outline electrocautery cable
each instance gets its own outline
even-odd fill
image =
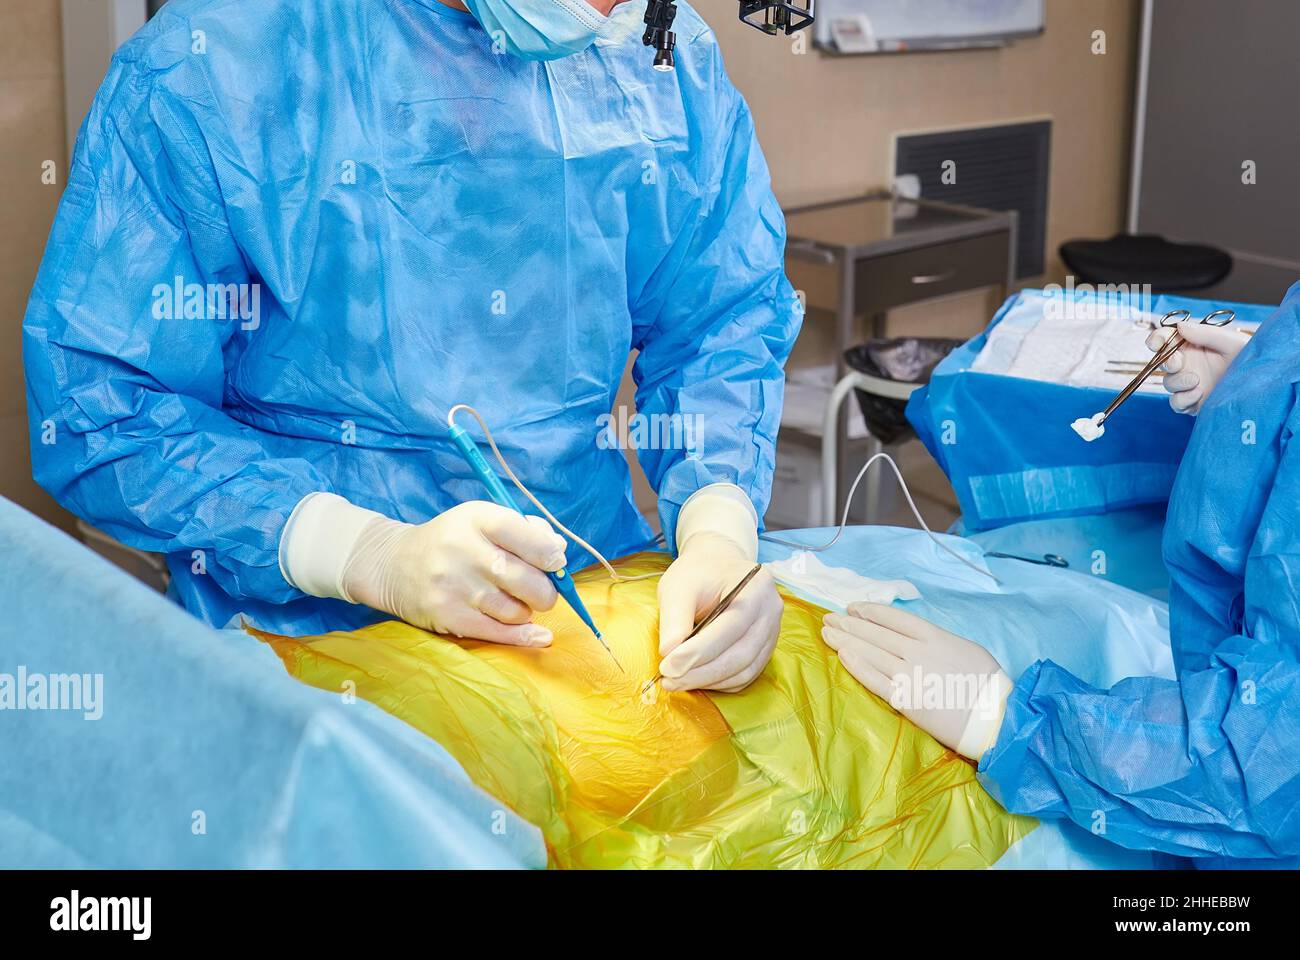
[[[829,541],[821,545],[808,545],[780,538],[767,533],[762,534],[762,539],[781,545],[817,553],[827,550],[839,541],[848,523],[849,513],[855,492],[868,470],[880,459],[888,463],[906,499],[911,512],[922,529],[937,546],[976,572],[989,577],[1000,586],[1002,582],[989,571],[978,566],[940,540],[925,522],[899,469],[892,457],[882,451],[869,458],[857,474],[846,499],[841,520],[835,533]]]
[[[447,419],[448,426],[453,427],[457,412],[464,411],[470,414],[478,423],[497,461],[508,478],[516,487],[540,512],[554,527],[597,559],[615,582],[629,582],[662,576],[662,572],[658,572],[631,577],[620,575],[602,553],[559,521],[527,488],[512,470],[495,442],[491,431],[482,417],[473,407],[466,404],[458,404],[449,411]]]
[[[880,452],[869,458],[860,470],[851,485],[838,528],[832,538],[823,545],[810,545],[788,540],[766,533],[760,538],[777,544],[816,553],[827,550],[839,541],[848,523],[850,507],[857,489],[869,469],[880,459],[888,463],[918,524],[938,547],[971,569],[991,579],[1000,586],[1002,582],[991,572],[977,565],[944,543],[926,524],[896,463],[888,453]],[[497,461],[506,475],[518,489],[554,527],[597,559],[615,582],[628,582],[662,576],[662,572],[630,577],[620,575],[602,553],[559,521],[526,487],[511,468],[500,451],[487,424],[474,408],[466,404],[457,404],[448,412],[448,425],[453,427],[456,414],[461,411],[468,412],[478,423]]]

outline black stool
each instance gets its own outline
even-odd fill
[[[1179,292],[1200,290],[1213,286],[1228,275],[1234,265],[1231,256],[1225,251],[1204,245],[1176,243],[1155,235],[1135,235],[1119,234],[1107,240],[1073,240],[1060,246],[1060,255],[1073,274],[1082,282],[1094,285],[1150,285],[1154,292]]]

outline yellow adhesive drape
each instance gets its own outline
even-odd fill
[[[641,692],[658,665],[656,579],[614,583],[598,566],[575,576],[583,599],[626,671],[622,672],[563,601],[536,620],[554,631],[553,647],[535,650],[443,638],[396,621],[354,631],[293,639],[254,632],[273,647],[293,676],[322,689],[355,692],[431,736],[455,756],[475,782],[543,830],[553,866],[566,867],[985,867],[1036,824],[1004,812],[977,784],[972,764],[947,750],[860,686],[819,639],[822,609],[787,594],[778,650],[761,678],[741,694]],[[616,564],[627,577],[663,570],[668,557],[643,553]]]

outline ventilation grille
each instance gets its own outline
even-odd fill
[[[1041,275],[1045,268],[1046,223],[1051,141],[1051,121],[1044,121],[898,137],[895,164],[897,175],[914,174],[921,180],[921,197],[999,211],[1017,211],[1019,218],[1017,278]]]

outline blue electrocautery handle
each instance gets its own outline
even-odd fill
[[[467,463],[487,489],[492,500],[499,505],[525,515],[496,472],[491,467],[468,432],[456,424],[451,424],[450,436]],[[558,592],[600,640],[601,635],[580,597],[566,569],[562,568],[558,571],[546,573]]]

